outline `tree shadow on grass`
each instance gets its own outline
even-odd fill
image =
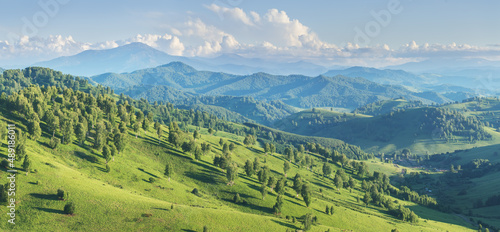
[[[51,213],[60,214],[64,214],[64,211],[63,210],[53,209],[47,208],[35,207],[35,209],[46,212]]]
[[[38,141],[37,140],[38,144],[39,144],[48,148],[52,149],[52,147],[48,144],[44,142]]]
[[[81,159],[83,159],[95,164],[96,163],[98,163],[98,158],[94,156],[88,155],[83,152],[77,151],[75,151],[73,152],[75,156]]]
[[[171,211],[169,209],[163,208],[153,208],[153,209],[165,211]]]
[[[252,147],[247,147],[247,149],[254,153],[258,154],[262,154],[265,153]]]
[[[96,166],[97,169],[102,172],[107,173],[107,170],[106,169],[99,166]]]
[[[158,176],[146,171],[142,168],[139,168],[137,169],[153,177],[158,178],[160,178]]]
[[[206,161],[193,161],[195,160],[191,161],[191,163],[195,164],[204,168],[205,169],[211,170],[209,171],[212,173],[220,173],[220,170],[216,168]]]
[[[242,199],[248,199],[252,198],[257,199],[259,199],[255,197],[247,194],[235,192],[224,190],[221,191],[223,192],[230,195],[236,195],[234,194],[238,193]]]
[[[183,154],[182,151],[180,151],[171,147],[172,146],[168,146],[168,144],[162,140],[160,144],[159,145],[156,139],[156,141],[152,139],[148,136],[149,137],[144,137],[143,140],[147,143],[155,146],[160,147],[167,150],[167,153],[174,155],[178,157],[190,160],[192,160],[191,158],[184,155],[181,154]]]
[[[271,171],[270,169],[271,173],[273,173],[279,177],[284,176],[283,174],[271,169]]]
[[[227,199],[221,198],[221,200],[230,203],[235,204],[240,206],[245,207],[261,212],[271,214],[273,213],[273,209],[268,207],[261,206],[249,203],[243,204],[242,203],[238,204],[234,203],[232,196],[231,199]]]
[[[334,190],[332,187],[328,186],[316,181],[312,181],[311,183],[313,183],[313,184],[321,187],[325,189]]]
[[[251,178],[244,174],[245,175],[240,175],[238,176],[249,181],[253,183],[259,184],[259,182],[253,178]]]
[[[288,200],[290,199],[285,199],[285,201],[286,201],[293,204],[300,206],[305,208],[306,207],[304,203],[304,205],[298,203],[294,201]]]
[[[29,195],[36,198],[40,199],[49,200],[58,200],[58,198],[56,194],[42,194],[34,193],[30,193]]]
[[[217,184],[216,178],[214,178],[210,173],[191,171],[186,171],[188,172],[184,172],[184,175],[188,177],[204,183],[213,184]]]
[[[325,211],[321,211],[317,209],[314,209],[314,211],[316,211],[321,214],[326,214]]]
[[[197,232],[197,231],[189,229],[182,229],[182,231],[191,232]]]
[[[271,221],[272,221],[282,226],[290,228],[293,230],[300,230],[301,228],[294,225],[295,224],[283,222],[276,220],[272,219]]]

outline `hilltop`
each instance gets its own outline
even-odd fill
[[[375,102],[358,108],[353,111],[353,113],[369,115],[376,116],[381,115],[400,110],[421,107],[425,106],[422,102],[418,101],[408,101],[404,99],[398,98],[400,99],[394,99]]]

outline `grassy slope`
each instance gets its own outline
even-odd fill
[[[27,149],[37,173],[32,173],[26,176],[22,170],[17,180],[18,222],[15,228],[10,227],[6,221],[5,207],[2,207],[0,229],[8,231],[148,231],[200,231],[205,224],[214,231],[285,231],[286,227],[296,229],[300,227],[299,223],[293,224],[289,221],[272,216],[271,209],[277,197],[272,192],[262,201],[255,177],[247,178],[241,172],[235,186],[226,186],[223,172],[210,164],[214,154],[204,156],[201,162],[191,160],[190,156],[181,152],[162,141],[162,146],[157,146],[152,129],[136,140],[132,135],[128,136],[129,146],[110,163],[111,173],[104,173],[104,161],[100,154],[91,153],[85,144],[83,148],[74,143],[70,145],[61,145],[56,152],[44,146],[49,140],[46,134],[37,142],[29,140]],[[287,190],[283,214],[299,217],[307,212],[311,212],[318,217],[322,225],[313,227],[313,231],[350,229],[356,231],[388,231],[393,228],[397,228],[401,231],[469,231],[459,218],[417,206],[411,203],[405,203],[424,219],[417,226],[402,222],[389,216],[382,210],[372,206],[365,208],[356,203],[355,195],[363,195],[355,189],[352,194],[345,190],[338,194],[331,184],[331,180],[323,179],[310,171],[293,167],[289,172],[289,177],[299,173],[314,185],[316,197],[310,208],[306,208],[302,200],[295,198],[291,189]],[[267,164],[275,174],[282,173],[282,159],[280,155],[264,155],[261,148],[247,148],[241,145],[242,137],[231,135],[233,140],[239,143],[232,158],[241,165],[247,159],[257,157],[266,158]],[[66,202],[57,200],[55,196],[57,188],[63,188],[71,193],[70,200],[76,204],[76,215],[72,216],[63,215],[62,210]],[[148,182],[149,177],[161,177],[166,160],[174,160],[176,176],[170,182],[162,178],[153,184]],[[206,135],[206,130],[202,130],[202,140],[212,143],[214,148],[221,150],[217,144],[221,136],[228,135],[219,131],[217,136]],[[236,191],[250,203],[246,206],[233,204],[230,200]],[[335,214],[331,216],[322,213],[326,205],[335,205]],[[196,186],[202,193],[202,198],[189,193]],[[89,161],[91,156],[99,157],[95,164]],[[324,198],[320,197],[318,190],[322,186]],[[171,203],[175,203],[174,210],[170,209]],[[151,213],[151,217],[140,216]],[[5,145],[2,149],[2,155],[6,150]],[[153,154],[160,151],[159,157]],[[320,167],[316,167],[314,171],[318,172]]]
[[[500,99],[493,97],[489,97],[487,98],[482,98],[479,100],[472,101],[442,106],[444,108],[449,108],[455,110],[464,111],[465,115],[473,115],[481,119],[485,122],[490,122],[491,126],[498,129],[500,126]]]
[[[489,141],[479,141],[473,144],[465,143],[461,141],[455,142],[447,142],[438,138],[431,132],[416,134],[421,114],[419,113],[420,109],[409,109],[391,119],[391,125],[388,129],[386,120],[380,117],[372,117],[360,114],[346,114],[345,122],[341,122],[333,126],[322,127],[318,129],[299,125],[307,125],[313,113],[309,110],[297,113],[275,124],[276,127],[283,130],[291,130],[299,134],[341,139],[351,144],[357,145],[367,152],[380,153],[391,153],[408,147],[414,154],[435,154],[463,149],[467,149],[478,147],[489,146],[500,143],[500,133],[496,130],[492,128],[485,128],[494,138]],[[343,113],[334,112],[316,109],[316,115],[320,114],[326,121],[337,116],[342,117]],[[292,129],[290,122],[297,122],[298,126]],[[371,128],[372,133],[365,133],[365,128]]]

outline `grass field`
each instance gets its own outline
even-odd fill
[[[389,231],[397,227],[400,231],[472,231],[472,226],[460,218],[406,202],[400,202],[415,211],[422,219],[418,224],[407,223],[388,215],[386,210],[372,206],[366,207],[356,201],[356,196],[362,197],[363,192],[356,188],[350,192],[346,189],[336,190],[331,179],[320,176],[321,162],[315,157],[317,166],[310,171],[293,165],[288,174],[289,184],[296,172],[313,185],[314,201],[308,209],[291,188],[287,187],[282,215],[278,217],[271,212],[277,195],[271,191],[263,200],[260,191],[260,185],[255,176],[247,177],[241,168],[236,184],[232,186],[226,185],[225,171],[212,165],[213,156],[220,151],[219,140],[231,141],[237,144],[232,157],[242,168],[245,161],[259,156],[262,165],[268,165],[275,177],[283,176],[283,158],[280,154],[266,155],[259,146],[247,147],[242,144],[243,137],[221,132],[210,136],[204,128],[198,142],[205,141],[212,144],[213,152],[202,157],[201,161],[193,160],[192,155],[184,153],[162,139],[160,146],[152,129],[135,138],[135,133],[129,133],[125,150],[110,161],[111,172],[105,172],[105,162],[101,154],[90,147],[89,141],[80,147],[76,141],[69,145],[60,145],[57,150],[48,149],[49,135],[45,134],[39,141],[28,140],[27,150],[36,171],[28,174],[20,170],[17,176],[17,217],[15,227],[7,223],[6,208],[2,206],[0,228],[4,231],[201,231],[205,225],[213,231],[282,231],[300,229],[302,224],[285,219],[285,216],[299,217],[309,212],[318,217],[318,224],[310,231]],[[174,163],[175,174],[170,182],[162,174],[167,161]],[[60,187],[70,193],[70,200],[62,201],[57,199],[56,192]],[[63,213],[66,202],[73,202],[76,206],[75,215],[70,216]],[[237,192],[248,204],[235,204],[231,200]],[[335,212],[332,216],[323,213],[326,205],[335,207]],[[190,192],[196,187],[202,193],[198,197]],[[1,149],[4,159],[6,151],[5,144]],[[155,178],[154,184],[149,181],[150,177]],[[359,187],[361,180],[357,178],[356,182]],[[372,165],[372,170],[377,170],[376,165]],[[21,166],[21,162],[16,162],[17,167]],[[335,165],[334,170],[341,168]],[[387,170],[392,173],[398,170]],[[2,176],[6,175],[3,169]]]

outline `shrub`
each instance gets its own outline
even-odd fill
[[[69,198],[69,194],[68,192],[61,189],[58,189],[57,192],[57,196],[59,200],[67,200]]]
[[[151,183],[153,183],[157,180],[155,178],[151,177],[150,176],[149,181]]]
[[[8,183],[4,185],[0,185],[0,202],[7,202],[8,200]]]
[[[233,198],[234,203],[239,204],[237,203],[241,203],[241,199],[239,193],[236,193],[236,194]]]
[[[109,165],[110,164],[106,164],[106,169],[105,170],[108,174],[111,170],[111,169]]]
[[[73,215],[75,210],[75,207],[73,203],[71,202],[67,203],[64,207],[64,213],[69,215]]]
[[[200,193],[198,189],[196,188],[195,188],[190,192],[193,194],[197,196],[200,196]]]
[[[5,159],[3,159],[0,164],[2,167],[7,168],[9,167],[10,162]]]
[[[55,149],[60,145],[61,141],[59,138],[53,137],[52,138],[49,143],[49,146],[53,149]]]

